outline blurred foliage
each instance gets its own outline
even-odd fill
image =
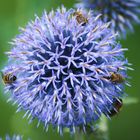
[[[43,10],[45,9],[48,11],[55,9],[59,6],[63,4],[65,6],[69,8],[73,6],[74,0],[0,0],[0,69],[3,67],[7,59],[4,52],[10,50],[10,45],[8,44],[14,36],[19,33],[17,28],[20,26],[24,27],[29,20],[34,18],[34,14],[41,15]],[[49,139],[53,140],[54,139],[60,140],[62,139],[71,140],[75,137],[69,135],[69,133],[65,133],[63,137],[58,134],[56,130],[55,131],[50,128],[47,133],[43,129],[43,125],[39,126],[39,128],[36,128],[37,120],[33,121],[33,123],[29,125],[27,119],[22,119],[24,112],[19,113],[15,113],[16,109],[16,106],[12,106],[11,103],[7,103],[6,101],[8,97],[5,96],[3,92],[3,85],[1,81],[0,88],[0,136],[4,137],[8,132],[11,136],[14,132],[15,133],[23,135],[25,139],[30,137],[33,140],[45,140]],[[139,111],[140,103],[129,106],[124,105],[123,109],[120,114],[113,118],[109,123],[109,134],[112,140],[121,140],[123,139],[128,140],[132,140],[132,139],[136,140],[140,139],[139,133],[140,127],[140,123],[139,119],[140,117],[140,113]],[[139,52],[140,54],[140,26],[135,26],[135,33],[129,35],[126,40],[120,40],[124,48],[129,48],[129,52],[126,52],[126,56],[133,65],[132,66],[136,71],[129,71],[129,75],[134,78],[130,79],[132,87],[126,87],[126,92],[130,96],[140,98],[139,87],[140,80],[140,76],[139,72],[140,68],[139,62],[140,58]],[[129,101],[132,102],[134,101]]]

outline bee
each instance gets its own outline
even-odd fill
[[[11,84],[15,82],[17,78],[16,76],[10,73],[4,74],[1,72],[2,77],[4,84]]]
[[[123,83],[124,81],[124,77],[122,75],[115,72],[111,72],[110,74],[112,75],[104,77],[102,78],[104,78],[111,81],[111,82],[116,84],[119,83]]]
[[[118,114],[120,111],[123,105],[123,103],[122,99],[114,99],[113,106],[114,108],[110,110],[109,115],[111,117],[112,117]]]
[[[111,82],[116,83],[123,83],[124,81],[124,79],[122,75],[117,73],[111,73],[111,74],[110,78]]]
[[[88,19],[85,17],[84,16],[79,10],[79,12],[77,11],[72,14],[77,17],[76,18],[76,19],[79,24],[82,24],[82,26],[86,25],[87,22],[88,24]]]

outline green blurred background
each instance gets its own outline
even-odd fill
[[[8,44],[15,35],[19,33],[18,31],[18,27],[24,27],[29,20],[34,18],[34,14],[41,15],[42,11],[45,9],[48,11],[55,9],[62,4],[68,8],[72,7],[75,0],[0,0],[0,70],[3,67],[7,59],[7,58],[4,52],[10,50],[10,45]],[[24,135],[24,139],[29,137],[33,140],[55,140],[55,139],[59,140],[63,139],[70,140],[75,139],[67,133],[62,137],[55,131],[51,129],[46,133],[43,129],[43,125],[36,129],[37,119],[31,124],[29,126],[27,118],[22,119],[24,112],[19,113],[15,113],[16,109],[16,106],[11,106],[11,103],[6,102],[8,97],[4,96],[3,91],[3,85],[1,82],[0,87],[0,136],[3,137],[8,133],[11,135],[15,133],[18,134]],[[140,104],[133,104],[128,106],[124,105],[123,109],[120,114],[112,119],[109,123],[109,133],[111,140],[140,140]],[[120,41],[125,48],[129,48],[129,52],[126,52],[126,56],[133,65],[134,71],[129,72],[129,74],[132,78],[131,81],[132,87],[128,88],[127,86],[126,91],[129,96],[140,98],[140,69],[140,64],[139,66],[140,60],[140,26],[135,26],[135,33],[129,35],[126,40],[122,40]]]

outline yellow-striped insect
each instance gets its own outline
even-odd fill
[[[123,105],[123,103],[122,99],[117,99],[119,100],[115,100],[115,102],[113,104],[114,109],[110,110],[109,116],[112,117],[118,114],[120,111]]]
[[[4,84],[11,84],[15,82],[17,78],[16,76],[11,73],[9,73],[5,74],[1,72],[1,74]]]
[[[104,78],[112,82],[112,83],[119,84],[123,83],[125,80],[125,79],[121,74],[114,72],[110,72],[110,76],[106,76],[102,77]]]
[[[88,19],[85,17],[84,16],[80,11],[77,11],[72,14],[75,16],[78,23],[83,25],[84,26],[87,22],[88,24]]]
[[[124,79],[122,75],[117,73],[111,73],[111,74],[110,78],[111,82],[116,83],[120,83],[124,82]]]

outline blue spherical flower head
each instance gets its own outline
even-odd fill
[[[87,12],[81,9],[75,10],[71,9],[67,10],[63,7],[51,12],[48,15],[45,11],[41,18],[36,16],[35,21],[29,22],[25,29],[21,28],[21,34],[14,39],[12,43],[13,47],[11,51],[7,53],[9,57],[8,65],[4,68],[3,73],[5,81],[8,79],[11,82],[5,82],[7,91],[11,91],[11,97],[18,105],[18,110],[22,109],[26,110],[26,116],[33,118],[38,118],[39,122],[44,122],[46,129],[50,123],[55,127],[57,127],[60,132],[66,127],[70,129],[71,133],[75,132],[75,127],[79,126],[84,128],[85,124],[91,124],[97,120],[103,114],[109,117],[109,111],[110,107],[113,107],[113,100],[121,98],[123,94],[123,83],[119,81],[121,78],[126,79],[127,61],[124,57],[123,52],[126,49],[122,49],[120,44],[116,42],[115,37],[116,36],[109,27],[109,23],[103,23],[100,19],[100,15],[94,17],[91,12]],[[113,76],[113,73],[116,77],[117,73],[120,77],[116,80]]]
[[[89,9],[96,10],[98,15],[99,12],[100,14],[101,12],[103,21],[107,22],[108,21],[112,21],[112,27],[113,27],[116,33],[116,31],[120,32],[125,38],[126,32],[128,30],[133,31],[133,23],[140,23],[140,18],[139,20],[138,16],[140,13],[140,1],[138,0],[79,0],[79,3],[75,5],[77,6],[75,7],[83,7]]]
[[[22,140],[22,136],[18,135],[14,135],[11,137],[8,135],[7,134],[4,140]],[[2,140],[1,137],[0,140]]]

